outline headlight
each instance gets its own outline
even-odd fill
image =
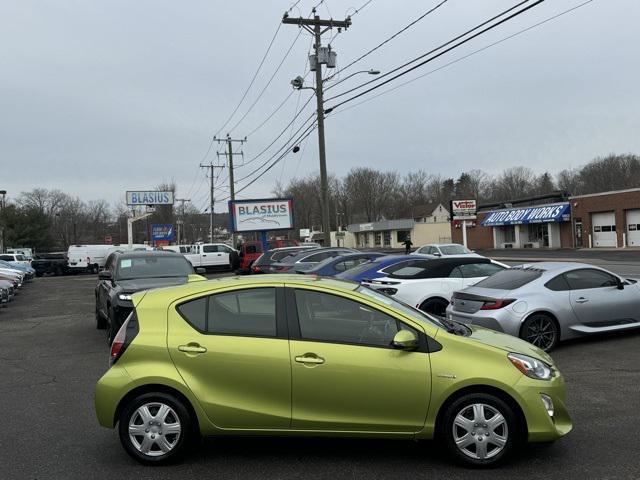
[[[132,295],[130,294],[119,294],[118,297],[121,300],[127,301],[131,301],[132,299]]]
[[[512,364],[525,375],[531,378],[541,380],[551,380],[554,375],[553,370],[551,366],[539,360],[525,355],[514,353],[509,353],[508,357]]]

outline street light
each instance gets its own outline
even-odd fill
[[[0,253],[4,253],[5,244],[4,237],[4,225],[3,225],[1,226],[0,227]],[[0,210],[3,214],[4,213],[5,203],[5,196],[7,192],[6,190],[0,190],[0,194],[2,197],[2,199],[0,203]],[[4,224],[4,217],[2,220]]]

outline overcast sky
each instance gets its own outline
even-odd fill
[[[212,135],[220,129],[241,98],[290,1],[28,0],[0,0],[0,187],[12,196],[35,187],[58,188],[87,200],[103,198],[116,203],[127,190],[151,188],[161,182],[175,180],[180,197],[189,197],[200,210],[208,206],[206,171],[199,169]],[[582,8],[385,95],[351,109],[336,109],[326,120],[328,171],[340,176],[356,165],[403,172],[418,169],[455,177],[465,170],[480,168],[492,173],[511,166],[526,165],[539,172],[574,167],[611,152],[640,153],[640,62],[639,0],[596,0]],[[363,69],[387,71],[423,53],[514,4],[515,0],[450,0],[437,11],[338,77]],[[342,67],[414,19],[440,0],[374,0],[353,18],[353,26],[333,39]],[[303,73],[311,36],[303,32],[260,101],[232,133],[235,138],[247,136],[291,92],[290,79]],[[412,78],[578,4],[584,0],[548,0],[527,13],[405,77]],[[275,183],[318,171],[317,137],[314,133],[299,153],[288,157],[241,194],[245,198],[268,196]],[[283,25],[256,82],[223,135],[246,111],[271,76],[299,31],[297,26]],[[294,93],[280,111],[242,146],[246,161],[254,157],[293,119],[299,93]],[[341,19],[349,7],[362,5],[365,0],[328,0],[319,9],[320,16]],[[250,165],[237,169],[236,179],[246,175],[281,146],[289,131],[271,150]],[[327,92],[327,96],[372,77],[359,74]],[[315,1],[301,0],[291,16],[308,15]],[[204,162],[217,161],[214,148]],[[222,199],[229,190],[219,189],[216,196]],[[310,93],[302,91],[299,106]]]

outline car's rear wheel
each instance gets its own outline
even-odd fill
[[[478,467],[487,467],[494,466],[503,461],[511,454],[518,438],[522,433],[517,430],[518,423],[514,412],[508,404],[494,395],[482,393],[471,393],[463,396],[452,403],[447,409],[443,417],[443,424],[440,431],[449,452],[455,459],[467,465]]]
[[[144,394],[135,398],[122,409],[119,419],[119,434],[122,445],[129,455],[141,463],[146,464],[161,464],[176,460],[183,455],[193,434],[193,422],[185,405],[173,395],[159,392]]]
[[[446,316],[446,310],[449,304],[445,299],[439,298],[431,298],[423,302],[420,306],[420,310],[424,311],[431,314],[443,317]]]
[[[520,332],[520,338],[547,352],[556,347],[559,341],[560,334],[558,325],[551,316],[541,313],[530,315],[523,323]]]

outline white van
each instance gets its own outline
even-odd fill
[[[74,245],[69,247],[67,255],[68,257],[68,264],[70,271],[87,271],[97,273],[105,264],[107,256],[112,252],[118,250],[124,250],[123,246],[105,245]]]

